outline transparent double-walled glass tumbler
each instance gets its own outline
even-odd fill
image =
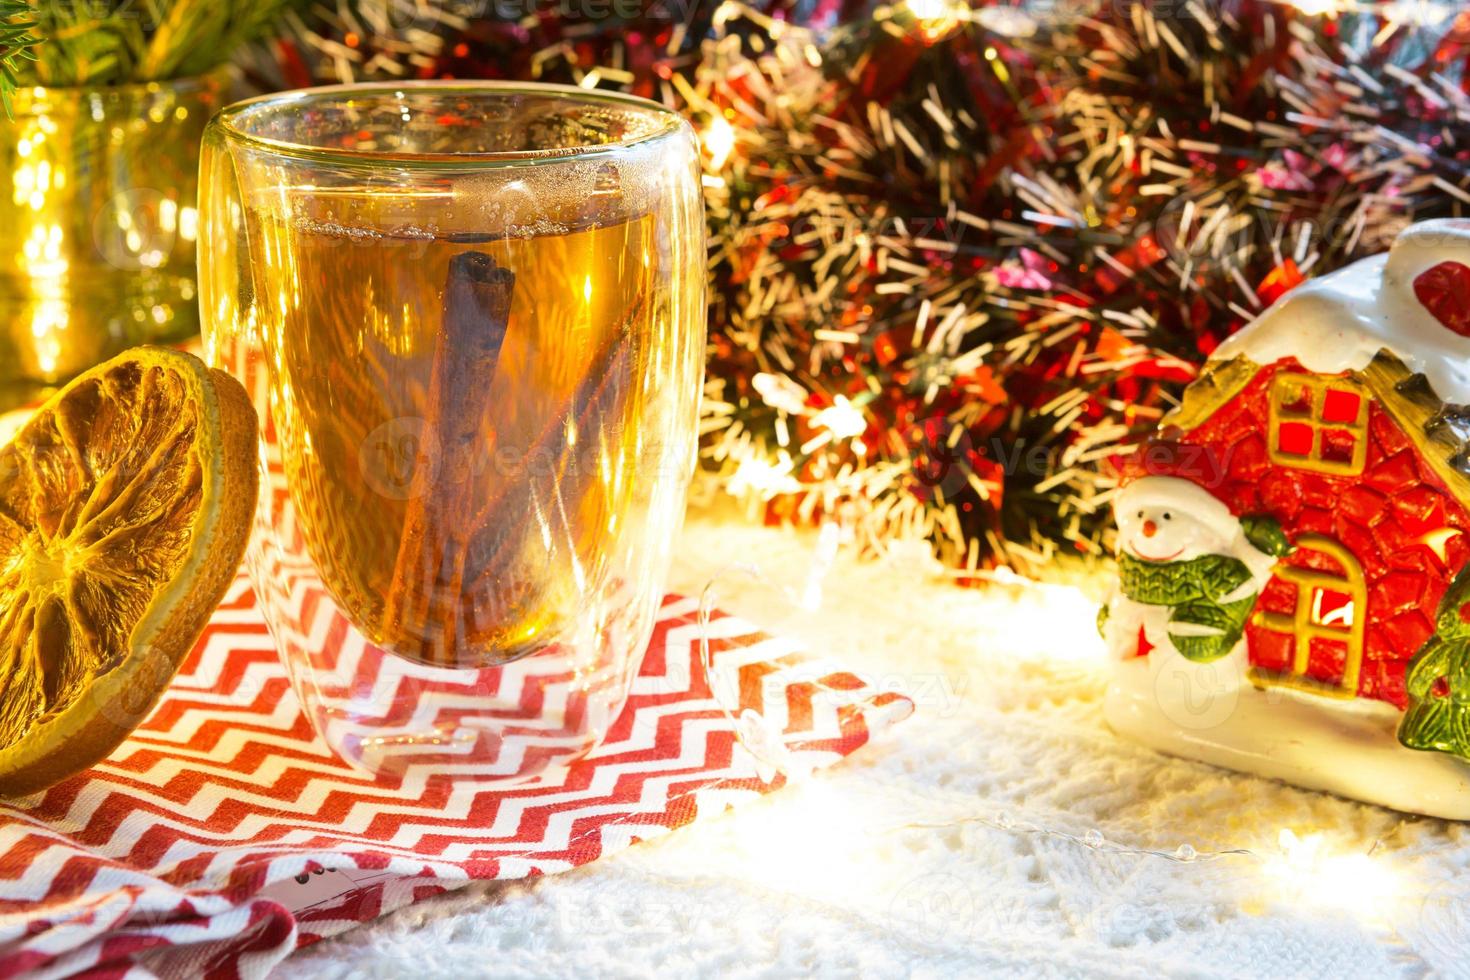
[[[248,563],[260,602],[309,718],[346,760],[374,772],[496,780],[524,779],[587,754],[620,713],[652,628],[694,461],[705,330],[704,229],[696,141],[679,116],[643,100],[565,88],[474,83],[339,86],[266,97],[230,106],[210,123],[201,166],[200,290],[208,358],[246,384],[260,417],[262,491]]]

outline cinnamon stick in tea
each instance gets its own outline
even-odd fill
[[[476,507],[474,496],[476,462],[492,449],[475,443],[484,439],[482,428],[499,357],[507,333],[515,276],[485,253],[472,251],[455,256],[450,262],[426,405],[426,431],[437,442],[438,468],[421,459],[415,471],[387,603],[386,622],[397,638],[396,652],[434,665],[453,666],[459,648],[456,610],[462,591],[465,565]]]
[[[588,482],[597,479],[599,442],[594,436],[599,426],[622,417],[618,406],[625,400],[632,373],[634,323],[638,323],[647,302],[647,291],[640,291],[620,324],[594,356],[591,367],[578,384],[566,411],[548,421],[534,442],[528,460],[549,458],[571,424],[582,436],[573,447],[554,453],[561,458],[556,471],[545,476],[550,495],[580,500]],[[487,495],[471,523],[473,534],[464,571],[465,590],[459,616],[461,634],[473,640],[493,627],[503,610],[503,591],[507,584],[499,579],[508,564],[508,546],[519,537],[516,528],[534,519],[532,499],[538,494],[535,474],[530,474],[525,481],[504,481]],[[497,651],[496,663],[506,663],[542,648],[557,634],[553,629],[520,648]],[[573,533],[565,524],[565,512],[551,507],[547,517],[560,520],[564,547],[575,547]],[[595,573],[588,577],[595,582],[601,577]]]

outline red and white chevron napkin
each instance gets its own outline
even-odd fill
[[[303,716],[247,584],[241,577],[150,719],[104,763],[35,797],[0,806],[0,975],[150,974],[258,977],[293,950],[417,900],[477,879],[513,879],[562,871],[664,833],[781,785],[771,772],[772,751],[786,770],[831,765],[913,710],[902,695],[877,691],[833,662],[817,660],[735,618],[718,615],[711,621],[712,678],[702,668],[695,600],[668,598],[627,708],[601,748],[556,779],[495,791],[372,781],[334,757]]]

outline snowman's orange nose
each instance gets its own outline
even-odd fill
[[[1151,538],[1157,533],[1158,527],[1156,523],[1152,520],[1146,520],[1143,525],[1142,530],[1145,537]]]

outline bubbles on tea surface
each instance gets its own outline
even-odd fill
[[[383,229],[327,219],[321,219],[297,212],[292,215],[294,226],[301,232],[332,237],[363,244],[397,240],[435,241],[438,236],[431,230],[411,226]]]
[[[442,211],[441,235],[477,234],[526,239],[618,224],[657,210],[672,183],[669,179],[670,168],[692,167],[693,159],[652,149],[622,152],[617,158],[599,157],[560,159],[555,166],[530,165],[511,169],[494,169],[458,174],[450,179],[452,201]]]

